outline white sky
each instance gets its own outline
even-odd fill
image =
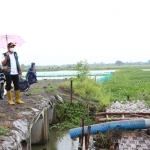
[[[99,62],[109,63],[113,63],[118,60],[126,62],[132,61],[148,61],[150,57],[150,0],[12,0],[14,1],[6,0],[0,0],[0,34],[15,34],[21,36],[26,42],[20,47],[15,49],[19,55],[20,64],[29,64],[34,61],[38,65],[52,65],[75,64],[81,60],[87,59],[89,63]],[[1,53],[5,51],[0,48]]]

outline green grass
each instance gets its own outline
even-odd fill
[[[107,105],[111,102],[116,101],[125,101],[127,100],[127,96],[129,96],[129,100],[145,100],[149,106],[150,104],[150,72],[148,71],[143,71],[141,70],[145,67],[127,67],[116,71],[110,79],[103,83],[97,83],[93,80],[89,79],[86,79],[82,81],[75,79],[73,81],[73,92],[83,99],[87,99],[93,101],[100,102],[100,104]],[[70,81],[58,85],[61,89],[62,88],[67,91],[70,91]]]
[[[7,114],[1,113],[0,114],[0,118],[4,118],[6,115]]]
[[[4,135],[2,136],[8,135],[9,130],[2,126],[0,126],[0,135]]]
[[[110,102],[111,101],[121,100],[125,100],[127,99],[127,95],[129,95],[130,100],[139,100],[143,99],[148,103],[150,103],[149,100],[150,102],[150,72],[143,71],[140,69],[135,68],[133,67],[129,67],[131,68],[126,68],[121,70],[114,73],[113,77],[104,83],[103,84],[104,88],[111,92]]]
[[[102,66],[90,66],[89,64],[89,70],[106,70],[117,69],[121,69],[130,68],[134,66],[134,68],[140,69],[141,68],[146,69],[150,69],[150,65],[146,64],[148,65],[116,65]],[[64,67],[59,66],[57,67],[52,67],[48,68],[50,67],[44,67],[43,65],[43,68],[40,68],[36,67],[36,71],[39,72],[49,71],[53,71],[68,70],[76,70],[76,66]],[[27,72],[28,68],[23,68],[21,69],[25,72]]]
[[[110,101],[109,102],[111,94],[109,91],[109,89],[105,89],[105,87],[101,85],[103,84],[98,83],[91,79],[86,78],[82,81],[79,79],[74,79],[73,82],[73,93],[79,96],[80,98],[96,102],[100,102],[102,106],[103,105],[108,105]],[[66,81],[68,82],[61,83],[59,86],[59,88],[61,88],[69,92],[70,92],[70,81]]]
[[[60,130],[68,129],[77,127],[81,125],[82,117],[84,114],[84,121],[85,125],[89,125],[94,123],[94,116],[93,114],[88,116],[87,105],[87,104],[83,102],[73,101],[71,105],[70,102],[71,101],[66,100],[63,104],[58,101],[57,100],[56,107],[57,111],[56,112],[57,119],[59,123],[52,126],[50,129],[56,128]]]

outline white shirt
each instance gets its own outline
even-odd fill
[[[9,52],[10,64],[11,62],[10,67],[11,65],[10,73],[11,75],[15,75],[18,74],[16,62],[16,60],[13,52],[12,54],[10,53]],[[6,60],[5,59],[5,57],[3,53],[2,55],[2,61]]]

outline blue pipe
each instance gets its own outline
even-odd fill
[[[109,130],[128,130],[143,129],[150,128],[150,119],[137,119],[135,120],[131,120],[115,121],[109,122],[98,124],[91,125],[90,135],[91,134],[97,134],[101,132],[101,133],[105,132]],[[82,134],[82,127],[77,127],[79,128],[70,129],[70,135],[71,139],[78,137],[80,137]],[[84,134],[88,133],[88,126],[84,126]]]

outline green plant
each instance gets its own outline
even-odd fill
[[[6,115],[7,114],[1,113],[0,114],[0,118],[4,118]]]
[[[4,136],[8,134],[9,130],[6,128],[2,126],[0,126],[0,135],[3,135]]]
[[[115,142],[114,143],[115,139],[120,138],[123,131],[119,130],[112,130],[114,131],[108,130],[107,132],[103,133],[101,133],[97,134],[97,136],[96,141],[94,145],[99,148],[111,149],[110,148],[110,146],[113,146]]]
[[[32,95],[32,93],[30,92],[26,92],[25,95],[28,96]]]
[[[83,61],[77,62],[76,66],[77,74],[77,78],[81,80],[81,81],[85,79],[85,77],[86,79],[89,72],[89,66],[87,60],[85,60]]]
[[[39,88],[40,87],[36,87],[36,89],[35,87],[31,93],[32,94],[39,94],[44,93],[44,90]]]
[[[103,83],[103,85],[107,90],[108,88],[111,94],[110,97],[110,101],[114,101],[119,100],[123,101],[127,100],[127,96],[129,96],[129,100],[132,101],[132,100],[136,100],[140,99],[141,100],[145,100],[149,105],[150,95],[150,83],[149,81],[150,77],[150,73],[147,71],[143,71],[140,69],[135,68],[133,67],[129,67],[131,68],[127,68],[120,70],[116,71],[113,75],[113,77],[107,81]]]
[[[83,114],[85,117],[84,116],[85,120],[84,118],[85,125],[88,121],[89,124],[93,124],[94,122],[94,117],[93,115],[89,115],[89,117],[87,117],[88,112],[87,111],[87,104],[83,102],[73,101],[72,105],[71,103],[70,105],[70,101],[67,101],[63,104],[58,101],[57,100],[56,107],[57,111],[56,112],[57,119],[59,123],[52,126],[50,129],[56,128],[60,130],[68,129],[71,128],[80,126],[82,117]]]
[[[48,87],[47,86],[43,86],[44,89]]]
[[[74,79],[73,82],[73,93],[77,95],[81,98],[83,99],[87,99],[93,101],[100,102],[101,105],[105,105],[107,106],[110,102],[111,93],[109,89],[107,89],[99,83],[96,83],[93,79],[85,78],[81,83],[81,80],[79,79]],[[59,88],[61,88],[67,91],[70,91],[70,82],[68,81],[66,82],[65,82],[59,85]]]

